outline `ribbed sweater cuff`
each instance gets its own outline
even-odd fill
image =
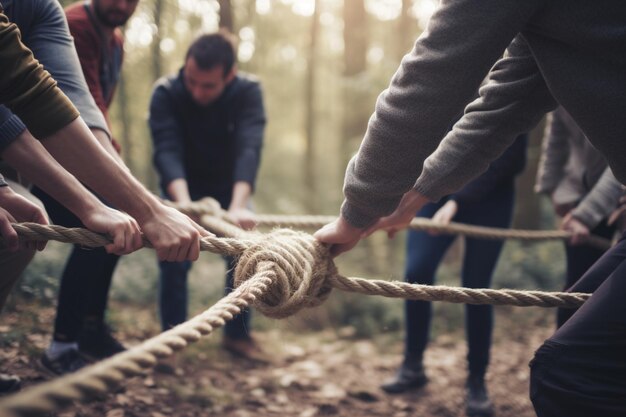
[[[0,125],[0,153],[2,153],[26,128],[25,124],[15,115],[13,115]]]
[[[428,177],[424,175],[424,171],[414,186],[414,190],[422,195],[432,202],[438,202],[442,198],[446,196],[446,194],[439,191],[442,187],[437,185],[436,181],[431,181]]]

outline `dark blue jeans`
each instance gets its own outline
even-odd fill
[[[572,316],[562,327],[537,350],[531,364],[530,396],[538,417],[622,417],[626,414],[626,241],[623,235],[621,241],[597,261],[569,291],[594,293]]]
[[[456,236],[443,235],[433,236],[425,232],[409,231],[408,236],[405,278],[407,282],[429,285],[434,284],[436,272],[443,257]],[[484,375],[489,362],[489,355],[493,323],[493,308],[488,305],[466,305],[465,325],[468,343],[468,353],[467,357],[470,373],[474,375]],[[462,286],[473,288],[486,288],[490,286],[493,273],[503,245],[503,241],[466,238],[465,250],[462,267]],[[470,203],[460,206],[454,221],[483,226],[505,228],[510,226],[514,199],[514,189],[512,185],[500,189],[478,203]],[[408,363],[421,361],[428,342],[432,312],[431,302],[422,301],[406,301],[405,308],[406,337],[405,342],[405,361]],[[448,200],[444,199],[440,203],[425,205],[416,216],[430,218]]]
[[[183,322],[187,319],[188,307],[188,298],[187,279],[188,273],[191,268],[191,262],[159,262],[160,270],[160,277],[159,300],[161,324],[164,331],[169,329]],[[229,337],[236,339],[249,338],[250,311],[247,309],[243,311],[232,320],[227,322],[224,328],[224,334]],[[227,269],[225,292],[226,295],[233,290],[235,260],[231,257],[224,257]]]
[[[67,262],[61,278],[58,299],[57,312],[53,337],[55,341],[73,342],[78,340],[85,324],[96,327],[101,326],[104,322],[109,291],[114,271],[120,257],[116,255],[107,253],[103,248],[85,248],[75,245]],[[32,192],[42,201],[52,221],[56,224],[68,227],[84,227],[81,221],[61,204],[41,190],[35,187]]]

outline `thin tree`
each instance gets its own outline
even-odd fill
[[[234,21],[234,17],[232,5],[230,0],[218,0],[219,8],[219,27],[222,28],[227,29],[230,33],[234,33],[235,28]]]
[[[315,105],[316,73],[315,68],[317,60],[317,49],[320,25],[319,18],[319,0],[315,0],[313,13],[311,19],[310,36],[310,40],[308,52],[308,61],[305,84],[305,139],[304,170],[303,174],[306,190],[305,194],[308,208],[313,212],[317,210],[315,171],[315,130],[316,118]]]

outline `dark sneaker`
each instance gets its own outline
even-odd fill
[[[101,360],[112,356],[126,350],[126,348],[117,340],[112,336],[111,331],[108,326],[102,325],[94,329],[84,329],[81,334],[78,343],[80,353],[90,360],[95,361]]]
[[[19,377],[15,375],[4,374],[0,373],[0,396],[8,394],[19,391],[21,388],[21,381]]]
[[[50,359],[45,352],[40,359],[40,364],[45,372],[52,376],[58,376],[74,372],[86,366],[88,364],[78,351],[74,349],[70,349],[62,354],[56,359]]]
[[[466,414],[470,417],[492,417],[494,414],[493,405],[488,396],[488,393],[484,382],[484,378],[480,377],[474,377],[470,376],[467,381],[466,386]]]
[[[428,379],[425,373],[422,365],[410,366],[403,364],[394,376],[381,385],[381,389],[390,394],[402,393],[414,389],[422,387],[428,383]]]

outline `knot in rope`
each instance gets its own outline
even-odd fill
[[[287,229],[278,229],[255,241],[241,256],[235,271],[235,287],[254,276],[262,275],[268,277],[272,280],[272,284],[265,293],[254,302],[254,306],[265,315],[274,318],[284,318],[292,315],[306,307],[316,307],[323,303],[329,295],[332,289],[328,278],[337,275],[337,270],[330,256],[327,248],[308,234]]]

